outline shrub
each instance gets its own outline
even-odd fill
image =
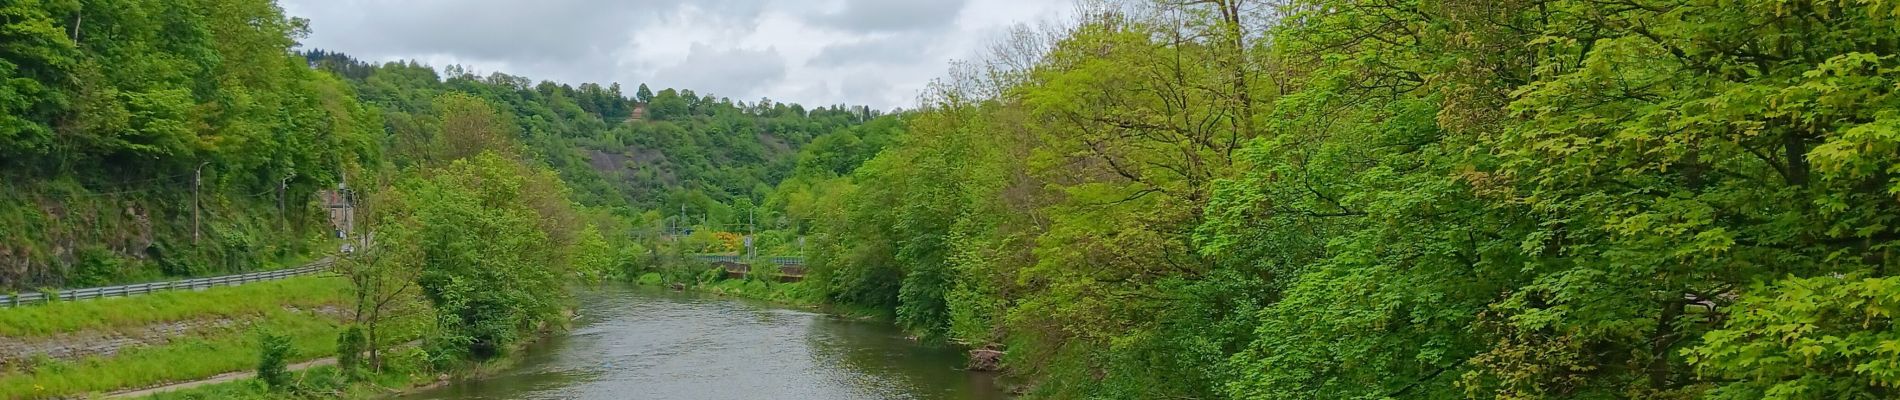
[[[642,285],[651,285],[655,286],[662,285],[664,280],[662,276],[658,273],[647,273],[639,275],[638,283]]]
[[[383,365],[381,370],[385,373],[404,374],[422,372],[427,371],[430,366],[430,355],[421,347],[404,346],[388,350],[382,356]]]
[[[67,282],[69,287],[89,287],[106,285],[117,280],[123,272],[124,263],[120,257],[102,246],[88,246],[78,251],[76,263],[72,267],[71,279]]]
[[[350,325],[339,334],[337,345],[337,357],[339,370],[344,378],[354,380],[361,376],[362,368],[362,354],[369,348],[364,331],[359,325]]]
[[[267,331],[259,331],[259,361],[257,369],[257,378],[273,389],[282,389],[287,387],[290,375],[287,366],[287,359],[291,352],[291,339],[287,336]]]

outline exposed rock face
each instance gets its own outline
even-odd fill
[[[1005,354],[1004,352],[990,348],[973,349],[969,353],[967,369],[973,371],[998,371],[1002,369],[1002,359]]]

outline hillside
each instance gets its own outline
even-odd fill
[[[267,1],[236,2],[214,10],[156,1],[124,1],[113,4],[26,1],[0,6],[7,26],[0,33],[0,137],[0,233],[0,290],[99,284],[169,275],[195,275],[248,269],[308,251],[307,242],[330,232],[315,192],[335,186],[349,174],[377,161],[375,113],[358,103],[343,80],[308,68],[289,53],[299,26]],[[83,14],[91,24],[68,23]]]
[[[271,1],[253,1],[226,8],[100,6],[29,2],[0,8],[10,19],[0,57],[0,78],[9,83],[0,94],[5,119],[0,122],[0,232],[0,290],[69,287],[248,270],[335,246],[320,240],[334,235],[322,191],[401,175],[416,167],[451,158],[439,148],[445,131],[475,127],[443,125],[447,121],[494,119],[505,142],[559,173],[580,203],[629,218],[646,211],[690,208],[697,219],[731,222],[745,215],[734,208],[758,203],[795,169],[798,149],[824,135],[878,117],[878,111],[841,105],[813,108],[764,100],[749,103],[672,89],[624,93],[618,84],[559,84],[503,74],[476,76],[452,66],[441,70],[413,63],[366,64],[342,54],[319,51],[292,53],[301,22],[285,18]],[[444,98],[456,93],[493,106],[493,115],[449,115],[486,106],[463,107]],[[92,23],[78,24],[54,16],[87,13]]]
[[[752,103],[698,94],[688,89],[664,89],[654,92],[642,83],[633,93],[625,93],[620,85],[582,84],[575,86],[498,73],[480,77],[453,66],[440,73],[433,68],[412,63],[370,64],[339,53],[316,50],[303,53],[312,65],[347,78],[364,102],[381,108],[391,137],[426,136],[441,128],[412,122],[417,116],[431,113],[429,100],[444,92],[470,93],[500,106],[516,128],[516,134],[536,157],[548,163],[579,190],[583,203],[636,210],[674,210],[683,204],[697,210],[717,210],[713,219],[730,218],[734,202],[758,202],[793,171],[799,149],[819,137],[882,115],[865,107],[836,105],[814,108],[762,99]]]

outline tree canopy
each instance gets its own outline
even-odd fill
[[[1201,2],[1122,2],[1086,9],[1074,24],[1018,31],[988,59],[960,65],[936,85],[899,140],[834,184],[793,187],[829,198],[785,203],[819,205],[836,222],[818,226],[811,279],[834,301],[888,308],[914,332],[965,343],[1009,348],[1009,366],[1038,383],[1031,394],[1053,398],[1881,398],[1894,396],[1887,301],[1899,196],[1898,7],[1878,1],[1549,1],[1217,0]]]

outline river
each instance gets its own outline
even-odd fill
[[[991,374],[963,371],[961,354],[958,350],[918,345],[888,323],[859,321],[750,301],[648,288],[605,288],[577,293],[580,315],[573,328],[512,355],[520,360],[516,366],[488,378],[464,381],[404,398],[447,399],[884,399],[950,400],[1007,398]]]

